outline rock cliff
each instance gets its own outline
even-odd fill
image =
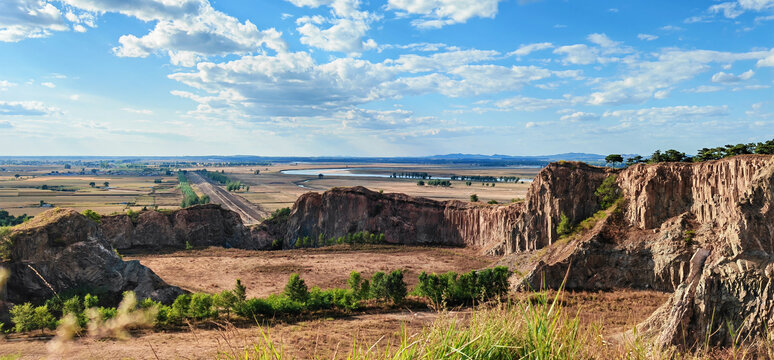
[[[123,261],[113,249],[102,233],[97,223],[70,209],[52,209],[37,216],[32,220],[14,228],[0,240],[3,246],[1,266],[11,270],[11,275],[3,295],[8,302],[17,303],[30,301],[40,302],[62,292],[80,289],[99,294],[102,298],[119,299],[123,291],[135,291],[139,298],[150,298],[167,303],[172,302],[177,295],[184,293],[181,289],[167,284],[152,271],[137,261]]]
[[[558,288],[567,274],[566,287],[571,289],[650,288],[674,292],[672,299],[641,326],[641,333],[653,336],[662,344],[697,344],[709,337],[714,344],[729,345],[732,340],[728,328],[730,323],[742,337],[750,337],[763,334],[774,325],[774,200],[774,161],[771,156],[740,156],[721,160],[698,163],[666,163],[650,165],[640,164],[615,172],[623,198],[594,228],[558,242],[540,251],[540,259],[521,284],[536,287],[542,284]],[[588,173],[591,182],[598,179],[598,172]],[[535,230],[524,236],[538,236]]]
[[[454,201],[438,201],[399,194],[383,194],[359,187],[347,188],[336,188],[322,194],[308,193],[301,196],[295,203],[287,221],[279,232],[284,235],[285,247],[292,247],[299,237],[309,236],[316,239],[322,233],[326,238],[344,236],[350,233],[365,231],[385,234],[386,242],[398,244],[433,244],[474,247],[486,252],[501,253],[504,245],[513,237],[516,224],[523,210],[523,204],[492,206]]]
[[[166,213],[155,211],[144,211],[132,216],[126,214],[106,216],[102,218],[100,227],[107,240],[117,249],[142,248],[185,248],[187,243],[193,246],[220,246],[228,248],[261,249],[271,244],[259,236],[255,236],[252,230],[244,226],[238,214],[214,204],[195,206]]]

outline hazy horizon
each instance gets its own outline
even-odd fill
[[[212,156],[216,154],[254,154],[258,156],[322,156],[413,157],[455,153],[530,156],[576,152],[597,154],[618,153],[647,155],[656,150],[673,148],[693,155],[702,147],[769,140],[774,136],[774,0],[739,0],[723,2],[619,1],[581,2],[542,0],[379,0],[281,0],[252,4],[236,1],[182,0],[175,2],[156,0],[7,0],[0,5],[0,156]]]

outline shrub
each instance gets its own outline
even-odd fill
[[[213,316],[212,303],[212,295],[204,293],[196,293],[191,296],[191,300],[189,306],[189,310],[188,314],[191,318],[199,320],[208,318]]]
[[[245,301],[246,299],[246,288],[242,283],[240,279],[236,279],[234,291],[234,293],[238,301]]]
[[[168,320],[173,323],[179,323],[188,316],[191,299],[191,294],[182,294],[177,297],[173,303],[171,307],[170,311],[168,315]]]
[[[284,295],[271,295],[264,300],[271,306],[273,314],[297,314],[301,312],[304,307],[302,302],[297,301],[293,300],[288,297]]]
[[[499,203],[495,200],[492,200],[488,201],[488,204],[497,204]]]
[[[405,298],[407,293],[407,288],[405,283],[403,280],[403,270],[394,270],[387,276],[386,283],[387,295],[394,303],[398,304],[402,302]]]
[[[193,248],[193,246],[188,242],[190,241],[186,241],[185,244],[185,249],[188,250],[192,250]]]
[[[91,220],[96,222],[99,223],[101,222],[101,215],[92,210],[88,209],[87,209],[83,211],[82,214]]]
[[[298,273],[291,274],[288,282],[285,288],[284,293],[289,299],[294,301],[303,302],[307,300],[308,296],[308,289],[303,279],[301,279]]]
[[[562,213],[560,217],[560,221],[558,225],[556,230],[558,235],[561,236],[569,235],[572,231],[572,225],[568,217],[563,213]]]
[[[388,297],[386,276],[385,276],[384,272],[377,272],[372,276],[371,281],[369,293],[369,298],[380,299],[385,299]]]
[[[108,307],[99,307],[98,310],[101,319],[105,320],[110,319],[115,317],[117,313],[117,309],[116,308]]]
[[[98,297],[94,295],[88,294],[87,293],[84,297],[83,306],[84,309],[93,308],[91,307],[96,307],[99,301]]]
[[[212,304],[215,309],[215,315],[219,311],[225,311],[227,315],[227,318],[230,317],[230,313],[232,309],[235,309],[237,305],[240,301],[234,293],[234,291],[229,290],[225,290],[213,296],[212,300]]]
[[[274,239],[272,242],[272,246],[271,246],[273,250],[281,250],[282,248],[282,240],[278,239]]]
[[[237,304],[234,310],[237,315],[247,318],[253,318],[260,315],[270,315],[273,313],[273,309],[271,305],[266,300],[258,298],[252,298],[248,300]]]
[[[11,320],[15,325],[14,330],[17,332],[23,332],[37,329],[54,328],[55,324],[55,320],[45,305],[41,306],[35,307],[30,303],[25,303],[20,305],[16,305],[10,309]]]
[[[356,293],[360,293],[361,289],[361,284],[362,280],[361,275],[360,273],[356,271],[352,271],[347,282],[348,287],[354,292]]]
[[[478,196],[475,194],[471,194],[470,197],[470,202],[478,202],[479,200]]]
[[[595,194],[598,198],[598,202],[601,209],[604,210],[608,208],[615,203],[620,196],[620,189],[617,184],[616,180],[618,175],[612,174],[604,179],[601,185],[596,189]]]
[[[418,295],[427,297],[433,305],[441,307],[464,305],[473,305],[477,299],[484,301],[508,293],[508,278],[511,272],[505,267],[497,267],[478,271],[474,271],[461,275],[454,272],[449,272],[441,275],[423,273],[419,274],[419,282],[417,289]]]
[[[333,295],[330,291],[323,291],[318,287],[313,287],[309,292],[308,297],[305,303],[306,308],[313,311],[333,308],[334,304],[334,300]]]

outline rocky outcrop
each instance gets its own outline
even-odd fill
[[[70,209],[53,209],[36,216],[33,220],[13,228],[12,232],[4,236],[4,251],[0,265],[11,270],[10,278],[3,293],[7,301],[17,303],[30,301],[40,302],[62,292],[83,290],[97,294],[106,299],[119,299],[123,291],[134,291],[139,298],[149,298],[168,303],[184,292],[177,287],[168,285],[152,271],[137,261],[123,261],[105,238],[97,223]]]
[[[315,238],[322,234],[327,238],[345,236],[352,233],[364,231],[384,234],[386,242],[398,244],[434,244],[456,246],[470,246],[486,252],[501,253],[506,243],[514,236],[514,230],[523,208],[522,204],[492,206],[454,201],[437,201],[400,194],[383,194],[360,187],[347,188],[336,188],[322,194],[308,193],[301,196],[294,205],[288,220],[280,231],[287,247],[292,247],[297,238],[307,236]]]
[[[709,338],[713,344],[727,345],[732,343],[730,325],[739,339],[748,339],[765,334],[774,326],[774,178],[774,161],[771,156],[739,156],[722,160],[697,163],[666,163],[650,165],[640,164],[617,172],[617,182],[625,199],[612,208],[593,229],[554,244],[543,250],[540,259],[521,284],[534,287],[544,285],[558,288],[566,278],[565,286],[572,289],[649,288],[675,292],[673,298],[640,327],[640,333],[650,335],[662,344],[697,344]],[[596,182],[598,172],[590,172],[589,178]],[[540,202],[553,206],[551,198]]]
[[[219,246],[228,248],[259,249],[265,248],[272,243],[244,226],[238,214],[214,204],[195,206],[166,213],[155,211],[144,211],[131,216],[126,214],[106,216],[101,219],[100,227],[107,240],[117,249],[144,248],[185,248],[187,243],[193,246]]]

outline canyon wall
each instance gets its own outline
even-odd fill
[[[306,236],[317,238],[321,233],[325,238],[344,236],[348,234],[364,231],[375,233],[384,233],[386,242],[396,244],[429,244],[459,246],[468,246],[495,253],[502,252],[503,244],[513,237],[516,222],[523,210],[523,204],[514,204],[502,206],[491,206],[479,203],[474,204],[457,201],[438,201],[399,194],[383,194],[360,187],[336,188],[322,193],[308,193],[301,196],[294,205],[285,227],[284,233],[285,247],[292,247],[298,238]]]
[[[144,211],[132,216],[124,214],[101,217],[100,227],[107,240],[117,249],[144,248],[154,249],[165,248],[185,248],[187,244],[194,246],[219,246],[229,248],[262,249],[271,244],[267,239],[258,235],[251,229],[244,226],[238,214],[214,204],[195,206],[166,213],[155,211]]]
[[[35,302],[39,303],[58,294],[76,290],[85,290],[108,300],[120,300],[123,291],[134,291],[140,299],[149,298],[169,304],[183,291],[177,287],[168,285],[152,271],[137,261],[123,261],[105,238],[97,223],[70,209],[52,209],[36,216],[33,220],[15,227],[0,239],[0,266],[12,270],[5,291],[0,291],[5,300],[12,303]]]

